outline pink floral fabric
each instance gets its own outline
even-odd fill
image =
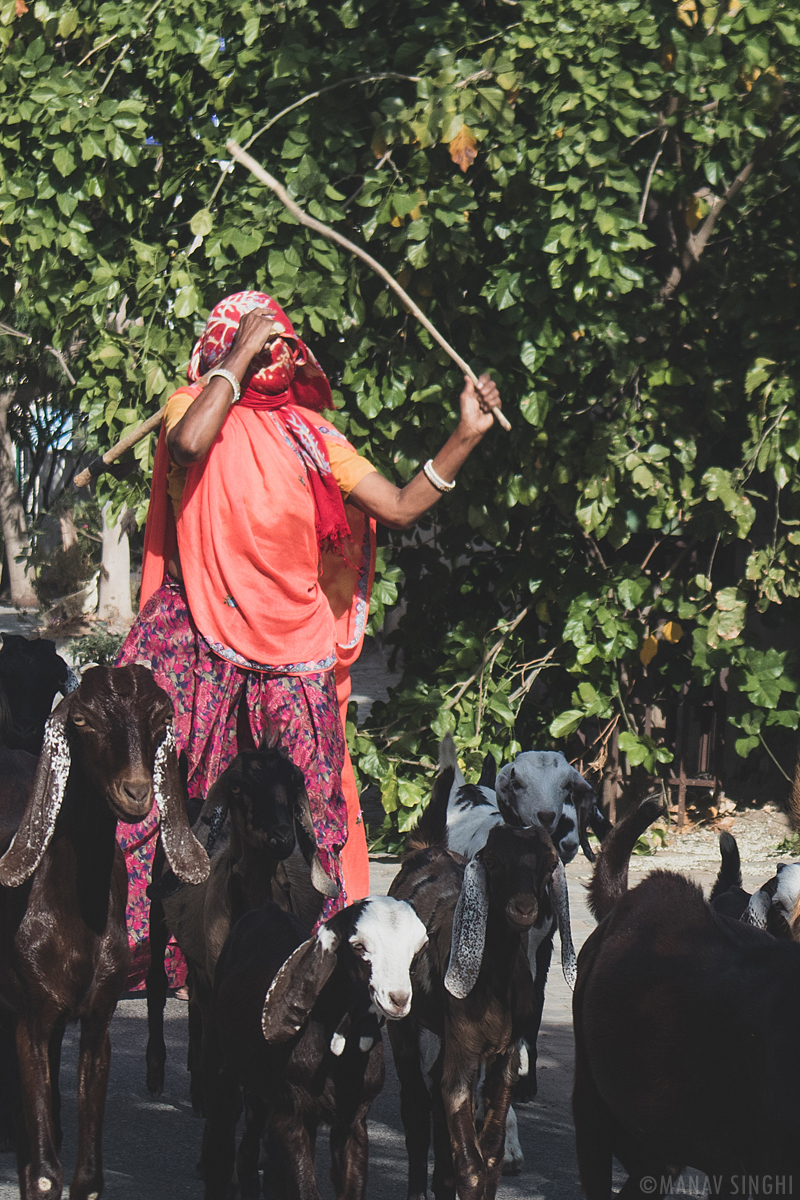
[[[182,586],[168,577],[141,611],[122,648],[117,664],[141,663],[153,671],[156,681],[171,696],[175,709],[175,734],[179,751],[185,751],[188,761],[188,792],[190,799],[203,800],[214,781],[240,750],[259,745],[265,735],[278,732],[281,744],[304,774],[322,865],[341,887],[339,899],[325,901],[324,919],[347,903],[339,858],[347,836],[347,812],[340,778],[344,761],[344,740],[333,669],[297,676],[278,676],[242,668],[214,654],[193,624]],[[131,991],[143,986],[149,963],[149,902],[144,891],[150,879],[158,829],[156,811],[138,825],[118,825],[118,840],[127,858],[129,886],[127,921],[133,959],[129,984]],[[185,965],[177,947],[170,942],[166,963],[171,986],[180,986],[185,980]]]

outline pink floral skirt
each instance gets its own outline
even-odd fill
[[[241,668],[213,653],[194,627],[182,585],[168,578],[140,612],[121,649],[118,665],[140,663],[152,670],[156,680],[174,702],[176,743],[188,758],[188,796],[202,802],[212,784],[240,750],[259,745],[265,734],[278,732],[280,744],[303,771],[322,864],[341,889],[338,900],[325,900],[325,919],[347,903],[339,858],[347,836],[347,815],[341,780],[344,757],[344,740],[333,669],[304,675],[275,675]],[[118,824],[118,841],[125,854],[128,871],[127,927],[132,956],[129,990],[142,989],[149,965],[149,902],[145,890],[150,881],[158,830],[156,807],[145,821],[130,825]],[[187,967],[173,940],[167,948],[166,966],[171,987],[184,984]]]

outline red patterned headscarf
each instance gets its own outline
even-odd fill
[[[245,291],[226,297],[212,309],[204,331],[194,347],[187,374],[190,383],[195,383],[226,358],[231,351],[239,323],[247,312],[264,308],[283,333],[255,359],[239,402],[242,407],[275,411],[302,457],[306,467],[316,510],[316,528],[319,545],[339,550],[350,534],[340,490],[332,473],[325,443],[317,428],[303,413],[303,408],[319,411],[332,405],[330,385],[322,369],[309,349],[296,334],[287,316],[269,295],[255,291]]]

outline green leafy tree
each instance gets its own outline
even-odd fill
[[[579,737],[589,760],[617,729],[630,762],[653,774],[673,753],[638,717],[643,702],[706,695],[725,669],[743,756],[769,743],[770,726],[797,726],[797,667],[791,655],[800,578],[797,249],[800,13],[781,0],[579,0],[436,2],[140,3],[61,6],[2,0],[1,232],[8,245],[1,299],[24,304],[41,337],[59,348],[83,340],[76,377],[92,437],[103,448],[159,406],[178,381],[204,314],[223,293],[253,284],[273,293],[313,343],[333,380],[339,427],[393,479],[408,480],[453,424],[460,381],[443,355],[375,277],[324,239],[300,230],[275,198],[227,161],[226,138],[246,142],[313,215],[367,245],[477,369],[492,368],[515,430],[490,435],[462,472],[457,489],[409,541],[386,539],[376,611],[399,594],[405,605],[395,638],[403,654],[404,682],[367,729],[349,731],[360,774],[380,782],[392,829],[408,827],[424,800],[437,737],[452,728],[471,767],[489,747],[498,759],[521,746]],[[99,492],[144,512],[152,444],[140,443],[136,482],[102,479]]]

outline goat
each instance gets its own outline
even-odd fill
[[[775,937],[792,938],[791,922],[800,891],[800,863],[778,864],[776,873],[752,895],[742,888],[740,857],[736,839],[725,830],[720,836],[721,866],[708,900],[716,911],[768,931]]]
[[[594,854],[588,840],[589,828],[602,841],[612,826],[599,809],[594,791],[577,770],[568,764],[562,753],[548,751],[530,751],[519,754],[513,763],[505,765],[498,773],[495,785],[498,809],[507,823],[522,826],[537,825],[546,830],[556,845],[565,864],[571,862],[580,847],[589,861],[594,862]]]
[[[716,1195],[745,1195],[740,1177],[790,1176],[800,1170],[800,1113],[793,1101],[800,1064],[797,1004],[800,993],[800,947],[717,913],[694,883],[673,872],[655,871],[630,892],[626,887],[628,858],[638,836],[659,812],[659,804],[649,799],[617,825],[606,840],[590,889],[591,905],[601,923],[581,948],[573,1006],[576,1050],[573,1104],[579,1172],[587,1200],[611,1200],[613,1154],[630,1175],[620,1195],[637,1196],[666,1190],[683,1165],[689,1164],[713,1177]]]
[[[236,1113],[235,1090],[239,1083],[245,1090],[247,1123],[236,1163],[239,1186],[255,1183],[255,1190],[241,1193],[257,1195],[257,1143],[266,1122],[270,1148],[282,1180],[279,1194],[318,1200],[313,1154],[317,1125],[331,1125],[331,1177],[337,1199],[359,1200],[365,1195],[367,1166],[367,1113],[384,1080],[383,1044],[374,1014],[394,1022],[408,1014],[411,1004],[410,966],[427,941],[426,929],[409,904],[386,897],[375,897],[357,902],[326,921],[310,939],[300,920],[271,902],[242,916],[230,933],[218,962],[214,992],[214,1014],[222,1062],[204,1137],[203,1160],[206,1200],[224,1200],[234,1163]]]
[[[439,760],[440,773],[435,784],[432,799],[409,838],[409,847],[438,844],[470,861],[485,844],[491,829],[506,824],[490,785],[494,782],[494,761],[490,754],[484,763],[481,778],[476,785],[466,784],[458,764],[453,738],[447,735],[440,745]],[[527,934],[527,951],[534,988],[534,1003],[524,1032],[524,1064],[514,1090],[515,1100],[520,1103],[530,1102],[537,1094],[537,1041],[542,1018],[556,924],[556,917],[548,896],[540,907],[536,922]],[[568,896],[565,891],[563,908],[562,951],[566,953],[566,963],[573,961]],[[571,861],[577,849],[577,840],[573,838],[574,825],[570,822],[563,843],[553,842],[563,863]],[[517,1173],[522,1163],[522,1150],[510,1137],[504,1171]],[[565,820],[568,806],[559,787],[554,789],[554,804],[562,804],[562,814],[556,825],[556,832]],[[531,822],[542,828],[542,822]],[[571,987],[575,978],[568,978]],[[512,824],[519,826],[518,817]]]
[[[537,825],[548,832],[564,865],[571,863],[581,845],[590,861],[595,860],[587,835],[589,827],[602,839],[612,827],[597,807],[595,794],[588,783],[560,754],[530,751],[519,755],[513,763],[496,772],[493,755],[487,755],[477,784],[467,784],[458,764],[456,747],[451,735],[447,734],[439,746],[439,773],[451,767],[455,775],[444,804],[438,792],[438,804],[428,804],[417,826],[419,844],[441,844],[468,860],[483,846],[490,828],[505,823],[517,826]],[[409,844],[416,844],[413,831]]]
[[[21,635],[4,634],[0,655],[0,687],[6,694],[12,719],[5,733],[5,745],[12,749],[23,750],[36,755],[41,752],[45,723],[50,714],[56,692],[66,695],[78,686],[78,679],[66,662],[56,652],[55,642],[48,639],[29,640]]]
[[[27,1200],[46,1194],[56,1200],[62,1196],[58,1075],[61,1042],[67,1021],[81,1021],[78,1077],[78,1152],[70,1192],[71,1200],[92,1200],[103,1188],[101,1126],[110,1059],[109,1023],[127,976],[129,956],[125,919],[127,880],[124,857],[115,840],[116,821],[139,822],[147,816],[155,800],[159,808],[163,841],[170,864],[182,879],[198,883],[209,871],[208,858],[189,830],[179,778],[170,700],[147,669],[139,665],[119,668],[96,667],[86,671],[79,687],[60,703],[46,723],[42,754],[24,812],[0,783],[0,806],[6,831],[16,831],[0,863],[0,999],[16,1016],[16,1046],[21,1082],[23,1121],[18,1127],[16,1145],[21,1197]]]
[[[427,1188],[427,1159],[432,1115],[435,1165],[432,1186],[437,1197],[452,1196],[455,1188],[461,1200],[493,1200],[501,1171],[507,1115],[520,1038],[533,1005],[533,986],[525,949],[527,936],[549,898],[567,929],[565,871],[547,833],[538,827],[522,829],[502,825],[490,829],[485,845],[465,866],[440,846],[421,847],[408,854],[388,893],[411,903],[426,926],[429,942],[412,971],[413,997],[411,1015],[390,1027],[389,1034],[401,1087],[401,1110],[409,1161],[408,1200],[424,1200]],[[485,1120],[479,1136],[474,1125],[474,1091],[481,1066],[485,1066],[484,1094]]]
[[[277,746],[241,752],[213,784],[194,829],[211,856],[211,872],[206,882],[171,893],[169,881],[163,877],[151,887],[151,961],[147,981],[148,1024],[147,1087],[157,1096],[163,1089],[166,1052],[163,1034],[163,1014],[168,986],[163,957],[169,928],[186,958],[190,973],[190,1065],[193,1108],[199,1113],[203,1108],[202,1066],[215,968],[221,949],[233,924],[249,909],[258,907],[268,898],[297,913],[311,927],[320,915],[323,897],[338,895],[338,889],[323,869],[317,853],[314,829],[302,771]],[[293,854],[299,846],[301,856],[299,864]]]

